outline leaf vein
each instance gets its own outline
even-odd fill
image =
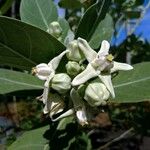
[[[116,88],[129,85],[132,84],[145,81],[150,79],[150,77],[145,77],[147,78],[143,78],[138,80],[132,81],[125,83],[119,84],[114,86],[114,88]]]
[[[15,81],[8,79],[0,77],[0,80],[6,81],[20,85],[22,85],[36,88],[41,88],[39,89],[43,88],[43,87],[39,85],[35,85],[23,82]]]

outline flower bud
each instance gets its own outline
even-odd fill
[[[32,68],[32,74],[37,76],[38,78],[42,80],[46,80],[49,75],[50,75],[52,71],[51,67],[44,63],[42,63],[36,66],[37,67]]]
[[[55,37],[58,38],[60,37],[62,33],[62,29],[59,23],[60,22],[53,21],[55,22],[50,23],[49,27],[50,28],[46,31]]]
[[[79,73],[81,69],[80,65],[76,62],[72,61],[69,61],[66,65],[66,69],[68,74],[74,76],[75,76]]]
[[[70,42],[68,46],[68,48],[69,52],[68,52],[67,56],[69,60],[77,61],[78,62],[83,59],[83,55],[78,45],[77,40],[73,40],[75,41]]]
[[[53,75],[55,76],[53,77],[51,87],[55,90],[62,94],[67,92],[71,87],[71,79],[68,75],[64,73],[60,73],[60,74]]]
[[[90,84],[89,84],[85,91],[84,99],[92,106],[95,107],[93,106],[98,106],[102,105],[102,106],[107,104],[106,99],[107,101],[110,96],[110,94],[105,85],[101,83],[92,83]]]

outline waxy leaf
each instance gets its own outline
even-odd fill
[[[49,147],[48,142],[43,136],[44,132],[50,127],[46,126],[44,127],[42,127],[34,130],[28,131],[24,133],[23,134],[23,135],[16,140],[13,144],[8,147],[8,150],[49,150]]]
[[[120,72],[118,76],[114,79],[114,84],[116,96],[115,100],[112,102],[129,103],[139,102],[146,101],[150,101],[150,69],[149,71],[150,66],[150,62],[144,62],[146,63],[141,63],[134,65],[134,69],[130,71]]]
[[[44,83],[42,81],[35,77],[26,73],[19,72],[5,69],[0,69],[0,94],[6,94],[12,92],[26,90],[39,90],[43,89],[43,85]]]
[[[66,0],[60,0],[59,5],[61,7],[69,9],[77,9],[82,7],[82,5],[79,0],[72,0],[74,1]]]
[[[100,45],[103,40],[105,40],[110,41],[114,31],[113,26],[113,21],[112,17],[108,14],[107,14],[104,19],[104,20],[101,21],[97,27],[91,38],[89,42],[90,46],[94,49],[97,49]]]
[[[54,57],[64,50],[65,50],[65,46],[55,38],[49,34],[40,29],[22,22],[20,21],[5,17],[0,17],[0,64],[15,67],[22,69],[29,70],[36,65],[43,62],[47,63]]]
[[[34,25],[44,30],[45,32],[48,29],[49,25],[52,21],[57,21],[58,16],[57,11],[57,9],[55,5],[52,0],[23,0],[21,1],[20,12],[21,20],[24,22]]]
[[[62,29],[61,41],[64,43],[65,43],[65,40],[67,36],[70,29],[69,24],[64,18],[58,18],[58,21]]]
[[[104,19],[109,7],[110,1],[111,0],[98,0],[96,3],[89,7],[81,19],[79,23],[79,25],[75,36],[76,38],[80,37],[85,39],[89,42],[96,29],[100,22],[101,21]]]

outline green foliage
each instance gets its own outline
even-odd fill
[[[55,5],[52,0],[22,0],[20,8],[21,21],[20,21],[6,17],[0,17],[0,62],[2,66],[12,67],[17,68],[23,72],[19,72],[5,69],[0,69],[0,94],[11,94],[16,95],[17,92],[39,90],[43,89],[43,83],[23,70],[28,70],[40,63],[47,63],[58,54],[66,49],[64,45],[73,40],[74,36],[73,32],[70,30],[69,23],[64,19],[58,17],[57,7]],[[107,13],[112,0],[98,0],[94,3],[96,1],[78,0],[71,1],[67,0],[60,0],[59,6],[69,9],[73,9],[73,11],[67,10],[66,18],[72,20],[67,18],[69,13],[75,15],[79,18],[78,14],[80,14],[80,8],[84,5],[87,9],[80,21],[75,36],[75,40],[79,37],[86,39],[93,49],[98,49],[102,40],[110,40],[114,31],[114,22],[122,17],[120,22],[127,19],[140,18],[141,12],[137,9],[136,11],[137,6],[141,5],[143,1],[126,1],[114,0],[114,13],[112,9],[111,14],[114,14],[113,18]],[[48,126],[26,132],[7,149],[10,150],[44,150],[52,149],[51,150],[61,149],[64,150],[72,150],[77,149],[82,150],[92,150],[91,142],[86,132],[81,131],[77,123],[72,119],[75,117],[69,117],[64,119],[63,119],[58,123],[51,123],[49,130]],[[150,100],[150,94],[149,90],[150,80],[149,62],[146,62],[134,65],[134,69],[126,72],[121,72],[113,79],[116,96],[116,100],[111,102],[124,103],[136,103]],[[46,32],[49,27],[49,24],[54,21],[58,21],[62,29],[62,33],[59,41],[50,34]],[[40,118],[38,112],[36,117],[33,116],[29,118],[25,117],[20,125],[21,128],[25,129],[29,129],[33,128]],[[148,113],[144,117],[145,112],[140,106],[139,113],[134,117],[130,117],[140,123],[143,122],[146,128],[150,127],[143,121],[143,117],[148,118]],[[134,43],[131,38],[125,44],[124,53],[127,51],[137,52],[132,50],[131,45],[136,45],[136,49],[140,46]],[[64,96],[66,106],[72,107],[73,103],[68,101],[68,96]],[[6,12],[13,0],[9,0],[5,3],[9,2],[4,11],[2,8],[0,13]],[[64,73],[65,60],[66,56],[59,67]],[[84,93],[83,87],[80,91],[84,97]],[[126,111],[125,115],[132,115]],[[117,9],[122,9],[119,14]],[[142,128],[140,125],[140,127],[136,126],[137,129]],[[33,110],[26,110],[33,113]],[[10,141],[15,139],[10,137]],[[77,112],[78,107],[74,109]],[[72,27],[76,27],[73,23]],[[88,6],[93,3],[93,4],[88,8]],[[54,118],[58,116],[59,112]],[[86,6],[84,2],[87,2]],[[53,89],[52,92],[56,92]],[[148,60],[144,58],[143,60]],[[141,49],[142,53],[143,49]]]
[[[114,85],[115,89],[116,97],[114,101],[114,102],[125,103],[132,103],[145,101],[149,101],[150,99],[150,93],[149,89],[150,81],[150,73],[149,69],[150,63],[148,62],[144,62],[146,63],[142,63],[134,65],[134,69],[130,71],[126,72],[120,72],[118,76],[112,81],[114,81]]]
[[[81,37],[87,40],[88,41],[90,41],[91,38],[96,29],[100,22],[101,21],[104,19],[109,7],[110,1],[111,0],[98,0],[100,1],[96,1],[98,2],[89,7],[81,19],[79,23],[75,37],[78,38],[76,37]]]
[[[36,90],[43,89],[42,83],[43,82],[39,80],[35,77],[28,74],[15,71],[13,71],[5,69],[0,69],[0,94],[6,94],[12,92],[23,90],[34,90],[32,89]]]
[[[87,135],[78,128],[78,124],[76,124],[72,117],[62,119],[59,123],[58,126],[51,125],[50,130],[44,135],[47,135],[47,138],[49,138],[50,143],[50,150],[62,149],[63,150],[73,150],[77,149],[82,150],[91,150],[91,142]],[[55,131],[55,132],[52,131],[56,130]]]
[[[62,38],[62,42],[65,43],[66,38],[68,34],[70,27],[69,28],[69,23],[63,18],[58,18],[58,21],[62,29],[62,33],[61,38]]]
[[[45,31],[50,28],[49,27],[50,23],[54,21],[58,21],[59,22],[62,29],[61,41],[64,42],[65,38],[67,35],[70,28],[68,22],[63,18],[58,18],[57,8],[55,4],[54,4],[52,0],[46,1],[48,0],[42,0],[44,1],[38,0],[22,0],[21,3],[20,10],[21,20],[26,23],[28,23],[37,27]],[[32,11],[32,15],[31,13]]]
[[[59,5],[61,7],[68,9],[77,9],[82,7],[82,6],[79,0],[72,0],[74,1],[66,0],[60,0]]]
[[[100,22],[99,23],[90,40],[89,43],[92,48],[97,49],[102,41],[105,40],[106,40],[110,41],[112,37],[114,29],[113,31],[113,21],[112,17],[108,14],[107,14],[104,19]]]
[[[2,15],[6,13],[12,5],[12,3],[15,1],[13,0],[6,0],[6,2],[1,6],[0,11],[0,15]]]
[[[0,35],[1,33],[0,40],[0,48],[1,46],[0,52],[1,56],[0,57],[0,64],[19,68],[20,69],[29,70],[36,65],[42,62],[48,63],[50,60],[58,54],[65,49],[64,45],[54,38],[54,37],[47,33],[41,30],[40,29],[27,24],[10,18],[4,17],[0,17]]]
[[[8,150],[28,150],[26,149],[31,150],[48,150],[48,146],[47,141],[48,140],[44,139],[43,134],[44,133],[47,128],[48,130],[48,126],[44,126],[46,127],[43,127],[33,130],[25,132],[21,137],[10,146],[9,145]]]
[[[20,11],[21,19],[22,21],[36,26],[44,30],[45,32],[48,29],[49,25],[52,21],[57,21],[58,16],[57,12],[57,8],[56,7],[52,1],[52,0],[22,0],[21,2]]]

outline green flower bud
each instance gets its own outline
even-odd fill
[[[68,74],[74,76],[75,76],[79,73],[81,69],[80,65],[76,62],[72,61],[69,61],[66,65],[66,69]]]
[[[49,26],[49,29],[46,31],[55,37],[58,38],[60,37],[62,33],[62,29],[59,23],[60,22],[53,21],[55,22],[51,22]]]
[[[58,74],[54,75],[54,76],[51,83],[51,87],[55,90],[62,94],[67,92],[71,87],[71,79],[68,75],[64,73],[62,73]]]
[[[102,105],[103,106],[107,104],[106,99],[107,101],[110,96],[110,94],[105,85],[101,83],[92,83],[90,84],[89,84],[85,91],[84,99],[92,106],[95,107],[93,106],[98,106]]]
[[[68,59],[73,61],[77,61],[78,62],[84,58],[82,53],[78,45],[77,40],[73,40],[75,41],[70,42],[68,46],[69,53],[68,51],[67,55]]]

